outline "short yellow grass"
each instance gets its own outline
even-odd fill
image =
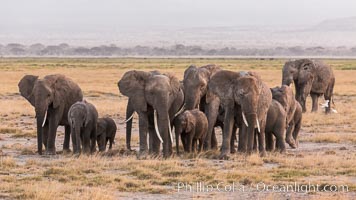
[[[191,64],[202,65],[212,63],[220,64],[223,68],[236,71],[243,70],[257,71],[271,88],[281,83],[281,69],[285,60],[229,59],[118,59],[53,59],[49,58],[37,59],[0,58],[0,123],[0,142],[5,145],[0,146],[0,196],[7,194],[10,198],[25,199],[83,199],[119,199],[123,193],[139,192],[157,194],[175,195],[178,182],[192,183],[201,181],[210,184],[221,182],[231,183],[235,182],[246,185],[255,184],[259,182],[278,184],[294,182],[306,183],[311,180],[316,183],[325,183],[348,184],[351,191],[356,191],[356,156],[354,148],[356,141],[356,114],[355,110],[356,104],[356,71],[342,69],[356,64],[355,60],[326,60],[334,68],[336,77],[335,98],[336,114],[325,115],[321,110],[317,113],[310,113],[311,103],[308,98],[308,112],[303,115],[303,125],[300,135],[300,140],[316,147],[321,143],[332,143],[340,145],[332,149],[310,150],[287,150],[287,154],[269,153],[263,159],[256,154],[248,156],[242,154],[232,155],[229,161],[221,161],[214,159],[220,152],[212,152],[175,156],[169,159],[153,158],[138,160],[134,153],[125,153],[125,127],[120,124],[112,154],[74,157],[70,154],[56,156],[52,158],[36,156],[36,143],[24,144],[15,140],[35,137],[36,133],[34,108],[18,94],[17,83],[24,74],[33,74],[42,77],[48,74],[60,73],[72,78],[82,89],[86,99],[96,105],[100,116],[111,116],[118,122],[124,120],[127,98],[120,94],[117,87],[117,82],[126,71],[133,69],[149,71],[156,69],[174,74],[181,80],[184,70]],[[137,116],[135,116],[132,146],[138,147]],[[326,199],[328,194],[310,194],[312,199]],[[351,197],[336,193],[332,198],[343,199]],[[280,197],[276,194],[268,194],[263,198],[272,199]],[[8,156],[5,152],[10,152]]]

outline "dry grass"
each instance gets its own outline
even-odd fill
[[[125,71],[133,69],[148,70],[158,69],[163,72],[171,72],[181,79],[185,68],[191,64],[201,65],[211,63],[221,64],[223,68],[233,70],[253,70],[258,72],[271,88],[281,83],[281,68],[285,60],[223,59],[29,59],[1,59],[0,66],[0,100],[0,126],[0,153],[0,196],[21,199],[50,199],[54,196],[58,199],[116,199],[125,193],[130,197],[132,192],[140,192],[152,194],[171,195],[181,198],[176,192],[178,182],[192,183],[200,181],[210,184],[222,182],[231,183],[236,182],[248,186],[262,181],[271,184],[280,184],[293,182],[304,183],[347,184],[352,191],[356,191],[356,155],[354,147],[356,140],[356,113],[354,109],[356,105],[355,71],[344,70],[356,65],[355,60],[329,60],[335,71],[337,82],[335,88],[335,101],[338,114],[326,115],[320,111],[316,113],[307,112],[303,117],[303,126],[300,136],[301,144],[308,142],[304,149],[288,150],[286,154],[270,153],[263,159],[256,154],[248,156],[237,154],[227,161],[221,161],[214,159],[218,153],[213,151],[203,153],[178,156],[165,160],[161,158],[150,158],[146,160],[137,160],[135,154],[124,152],[125,142],[125,127],[120,125],[113,151],[105,155],[85,156],[75,158],[70,155],[60,155],[50,158],[35,155],[36,147],[35,138],[35,117],[33,107],[18,94],[17,83],[24,74],[33,74],[41,76],[52,73],[61,73],[70,77],[80,85],[87,99],[97,107],[100,116],[111,116],[118,122],[124,119],[127,98],[119,94],[116,84]],[[132,146],[138,147],[137,124],[137,117],[135,117]],[[317,193],[306,196],[315,199],[325,199],[329,195]],[[342,194],[336,194],[332,197],[339,199],[354,197],[354,193],[349,196]],[[265,199],[273,199],[282,197],[273,193],[261,197]],[[334,143],[334,146],[328,145],[318,148],[325,143]],[[57,143],[58,150],[62,149],[60,142]],[[292,198],[299,198],[298,194],[292,194]],[[59,139],[64,137],[61,129]],[[310,98],[308,104],[310,110]]]

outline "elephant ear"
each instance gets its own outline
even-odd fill
[[[208,75],[209,79],[217,72],[221,70],[222,69],[218,66],[214,64],[210,64],[202,67],[200,68],[204,68],[208,71]]]
[[[166,73],[168,74],[164,74],[169,78],[170,82],[170,84],[172,91],[173,94],[177,94],[180,90],[181,89],[181,85],[177,77],[176,77],[172,74]]]
[[[35,83],[38,79],[38,76],[30,75],[26,75],[19,81],[18,85],[19,91],[21,95],[22,96],[31,103],[32,106],[35,106],[35,98],[33,94],[32,93]]]
[[[154,76],[156,74],[154,73],[139,71],[134,70],[130,72],[128,72],[132,74],[126,78],[125,83],[129,83],[129,87],[127,92],[125,95],[129,97],[134,109],[137,110],[143,111],[147,111],[147,105],[144,92],[146,83],[150,77]]]
[[[208,84],[208,91],[218,96],[221,100],[224,99],[230,99],[233,95],[233,88],[235,84],[235,82],[239,77],[239,73],[234,72],[226,70],[221,70],[211,77],[211,78]]]
[[[90,111],[90,107],[89,109],[90,104],[91,103],[89,103],[85,100],[84,100],[86,112],[85,126],[89,126],[88,125],[90,121],[90,113],[91,115]]]
[[[194,117],[190,112],[186,112],[185,114],[186,126],[186,132],[191,132],[194,128],[196,121]]]
[[[298,59],[300,60],[296,60],[295,63],[295,67],[299,69],[297,70],[302,70],[304,66],[309,65],[314,65],[313,61],[310,59]]]
[[[307,59],[299,66],[298,83],[299,84],[303,84],[307,83],[309,84],[313,82],[316,68],[315,69],[315,65],[311,60]]]
[[[294,96],[293,91],[289,86],[283,85],[281,88],[281,90],[284,96],[286,97],[287,101],[287,105],[286,109],[287,113],[287,118],[288,124],[291,121],[294,116],[294,114],[296,107],[296,101]]]
[[[70,89],[68,81],[69,81],[67,78],[62,75],[58,75],[55,80],[52,86],[53,92],[53,107],[56,108],[65,103],[66,98],[69,94]]]

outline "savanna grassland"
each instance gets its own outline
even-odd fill
[[[211,63],[220,64],[222,68],[236,71],[247,70],[257,71],[271,88],[281,83],[281,69],[285,60],[280,59],[164,59],[110,58],[106,59],[90,58],[0,58],[0,199],[114,199],[127,198],[174,199],[191,197],[196,198],[225,198],[296,199],[308,198],[315,199],[356,199],[356,60],[325,60],[334,70],[336,81],[334,99],[337,112],[326,116],[320,108],[318,113],[310,113],[310,97],[308,101],[308,112],[303,115],[303,124],[300,135],[300,147],[296,150],[288,148],[286,154],[270,153],[262,158],[255,154],[248,156],[240,154],[233,155],[230,160],[222,161],[213,158],[219,153],[212,151],[194,155],[174,156],[170,159],[152,158],[145,160],[137,160],[134,152],[125,152],[125,126],[118,123],[124,120],[124,116],[127,98],[120,94],[117,87],[117,82],[126,71],[134,69],[141,70],[158,70],[175,74],[181,80],[184,71],[191,63],[199,66]],[[59,128],[56,143],[58,155],[50,157],[36,155],[36,130],[34,109],[26,100],[19,95],[17,84],[24,74],[44,75],[60,73],[70,77],[82,87],[85,98],[96,106],[100,116],[110,116],[114,118],[119,128],[113,150],[104,154],[75,158],[70,154],[62,154],[63,128]],[[178,182],[195,184],[197,182],[214,185],[221,183],[228,185],[234,183],[253,188],[259,183],[270,184],[319,184],[321,188],[330,189],[331,185],[348,185],[348,192],[295,192],[284,193],[260,192],[256,190],[249,192],[198,192],[177,191]],[[138,145],[137,115],[134,119],[133,147],[137,149]],[[325,102],[320,98],[319,103]],[[221,133],[217,136],[221,140]]]

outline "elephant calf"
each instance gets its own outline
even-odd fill
[[[267,113],[267,118],[265,131],[266,137],[265,136],[266,142],[266,150],[271,151],[274,149],[274,140],[272,134],[276,137],[277,145],[277,149],[279,149],[281,153],[285,151],[285,146],[284,139],[285,141],[286,121],[286,115],[287,115],[284,109],[281,104],[277,101],[273,99]]]
[[[88,154],[95,152],[96,141],[98,113],[94,105],[90,103],[83,101],[77,102],[70,107],[68,114],[68,120],[70,124],[71,128],[71,133],[73,145],[73,153],[78,155],[81,151],[81,145],[83,148],[83,152]]]
[[[287,135],[292,135],[293,138],[295,142],[295,146],[291,146],[292,148],[296,148],[299,146],[298,135],[301,128],[302,122],[302,114],[303,112],[302,107],[299,102],[296,102],[296,109],[293,118],[289,124],[287,130]]]
[[[297,141],[295,141],[298,135],[299,131],[301,127],[302,112],[303,112],[301,104],[294,98],[293,90],[289,86],[283,85],[280,87],[271,88],[273,99],[277,100],[284,108],[287,114],[287,119],[286,123],[287,123],[286,141],[292,149],[297,147]]]
[[[112,118],[108,117],[104,117],[106,118],[99,118],[97,124],[97,141],[99,149],[99,151],[105,151],[108,141],[110,141],[109,150],[112,149],[112,144],[114,144],[115,134],[116,136],[117,127],[115,122]]]
[[[198,151],[201,151],[204,140],[208,127],[208,121],[204,113],[197,109],[192,110],[187,110],[176,117],[173,123],[175,128],[176,140],[176,144],[177,154],[179,154],[179,135],[181,138],[185,152],[191,152],[191,151],[195,152],[197,148],[197,142],[199,139],[199,144]]]

